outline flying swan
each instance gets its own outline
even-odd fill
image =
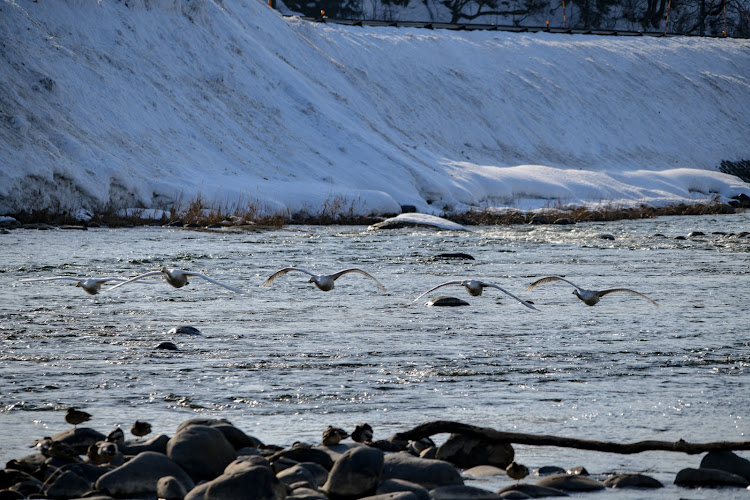
[[[516,300],[528,308],[539,311],[533,305],[519,298],[510,292],[497,285],[476,280],[456,280],[440,284],[428,290],[417,297],[414,301],[415,302],[424,296],[442,287],[452,285],[459,285],[464,287],[471,296],[481,296],[484,288],[494,288],[503,292]]]
[[[76,287],[80,287],[87,293],[91,295],[95,295],[99,293],[103,284],[113,281],[118,282],[125,282],[125,279],[109,277],[105,278],[81,278],[65,276],[56,276],[58,277],[40,278],[26,278],[18,281],[22,282],[52,281],[57,280],[67,280],[76,282]]]
[[[223,287],[237,293],[246,293],[245,291],[222,283],[211,278],[203,274],[195,272],[176,269],[168,269],[164,266],[158,271],[148,272],[135,277],[107,289],[108,292],[126,284],[148,277],[162,275],[166,279],[167,283],[176,288],[180,288],[188,284],[188,277],[196,276],[204,279],[212,283]]]
[[[342,270],[330,275],[317,275],[302,268],[288,267],[275,272],[262,284],[269,287],[277,278],[286,274],[292,271],[297,271],[307,274],[312,278],[307,282],[314,283],[316,287],[322,291],[329,291],[333,289],[335,280],[345,274],[352,273],[356,273],[361,274],[373,280],[382,291],[387,291],[385,287],[374,277],[361,269],[353,268]]]
[[[658,307],[658,303],[643,294],[633,290],[625,288],[615,288],[603,290],[590,290],[584,289],[567,279],[557,276],[549,276],[540,279],[531,284],[527,288],[527,290],[531,290],[539,285],[555,281],[565,281],[576,288],[573,292],[581,301],[590,306],[593,306],[597,304],[603,296],[616,292],[627,292],[643,298],[647,300]]]

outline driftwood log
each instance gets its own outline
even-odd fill
[[[650,440],[631,443],[621,443],[570,438],[548,435],[539,435],[511,432],[498,431],[494,429],[449,421],[433,421],[418,426],[408,431],[396,434],[394,438],[407,441],[416,440],[442,433],[461,434],[493,441],[499,441],[514,444],[561,447],[621,454],[633,454],[648,451],[667,451],[694,454],[715,451],[750,450],[750,441],[730,442],[689,443],[681,439],[675,442]]]

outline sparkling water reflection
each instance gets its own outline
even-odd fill
[[[449,419],[504,430],[627,442],[645,439],[703,441],[748,439],[750,406],[747,394],[750,353],[747,281],[750,238],[727,234],[750,230],[750,214],[556,226],[480,227],[469,233],[404,230],[372,232],[362,227],[299,227],[247,233],[213,233],[157,228],[75,231],[16,231],[0,236],[0,339],[0,461],[23,456],[31,439],[65,430],[64,410],[73,404],[95,415],[90,424],[105,433],[117,424],[128,429],[135,419],[151,421],[157,433],[173,434],[178,422],[197,416],[225,418],[266,443],[288,445],[297,440],[317,442],[327,424],[351,429],[365,420],[373,426],[376,440],[430,420]],[[650,452],[629,457],[562,449],[517,446],[517,459],[534,468],[552,464],[568,467],[583,465],[594,473],[645,471],[668,484],[680,468],[699,465],[699,457]],[[198,271],[249,293],[241,296],[197,278],[178,290],[160,280],[135,283],[91,297],[68,282],[18,283],[21,278],[61,275],[129,277],[164,266]],[[385,294],[363,276],[345,275],[331,292],[318,291],[303,274],[289,273],[268,288],[260,286],[275,270],[291,265],[326,274],[350,266],[367,270],[389,289]],[[561,273],[585,288],[631,287],[657,300],[659,308],[631,294],[612,294],[592,308],[580,303],[566,283],[549,283],[527,292],[524,288],[538,277]],[[533,312],[499,291],[487,288],[481,297],[470,297],[461,286],[444,288],[412,304],[420,293],[444,281],[471,278],[494,283],[533,303],[541,312]],[[450,295],[469,301],[469,308],[424,307],[424,302],[435,295]],[[443,252],[467,252],[476,260],[435,259]],[[197,327],[201,335],[167,333],[179,324]],[[169,340],[180,346],[178,351],[155,350],[156,344]],[[478,480],[478,485],[492,489],[510,479]],[[691,498],[715,498],[716,492],[690,491]],[[681,491],[670,485],[665,497],[679,498]],[[611,492],[614,498],[638,498],[625,492]],[[705,233],[679,240],[694,230]]]

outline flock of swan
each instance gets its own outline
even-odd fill
[[[159,271],[147,272],[129,279],[113,277],[91,278],[79,278],[67,276],[60,276],[45,278],[24,278],[21,282],[64,280],[75,281],[77,286],[92,295],[100,293],[104,284],[111,282],[118,283],[103,291],[110,291],[131,283],[154,276],[162,276],[171,287],[180,288],[188,284],[188,277],[198,277],[237,293],[247,293],[243,290],[220,282],[204,274],[192,271],[162,267]],[[286,267],[275,272],[264,281],[263,286],[270,286],[278,278],[290,272],[297,272],[309,275],[309,281],[322,291],[333,290],[335,281],[343,275],[353,273],[361,275],[375,282],[380,290],[387,291],[384,285],[368,272],[357,268],[350,268],[338,271],[332,274],[316,274],[298,267]],[[596,305],[602,297],[615,292],[626,292],[642,298],[657,306],[657,302],[645,295],[632,289],[619,287],[601,290],[584,289],[568,279],[558,276],[546,276],[531,283],[525,290],[529,291],[540,285],[556,281],[562,281],[574,287],[573,294],[585,304],[591,306]],[[436,285],[418,296],[414,302],[440,288],[454,285],[463,286],[471,296],[481,296],[485,288],[493,288],[501,291],[528,308],[537,311],[533,304],[518,297],[498,285],[477,280],[453,280]]]

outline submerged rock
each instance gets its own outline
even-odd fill
[[[735,486],[744,488],[750,486],[750,481],[741,476],[727,472],[723,470],[703,468],[698,469],[692,468],[686,468],[678,472],[674,481],[675,485],[687,487],[710,487]]]
[[[603,484],[608,487],[621,489],[626,488],[634,488],[655,489],[662,488],[663,484],[659,481],[649,476],[641,474],[616,474],[604,480]]]
[[[700,469],[717,469],[741,476],[750,482],[750,460],[741,457],[730,451],[722,452],[708,452],[703,458],[700,464]]]

